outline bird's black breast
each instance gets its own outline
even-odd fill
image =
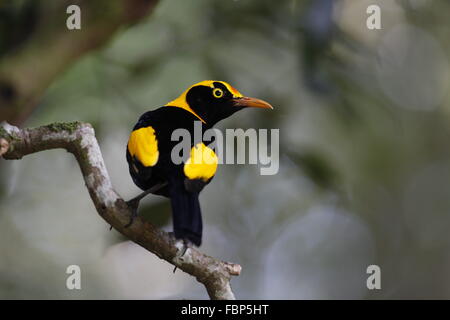
[[[176,107],[169,107],[165,106],[143,114],[133,128],[132,135],[140,129],[152,127],[155,141],[150,141],[139,138],[133,142],[137,146],[130,147],[131,135],[127,148],[126,155],[130,174],[135,184],[144,191],[160,183],[169,181],[170,177],[177,179],[184,179],[182,164],[174,164],[171,158],[171,153],[174,146],[181,141],[172,141],[172,133],[177,129],[185,129],[193,138],[194,132],[194,122],[199,120],[196,117],[187,111]],[[133,156],[129,149],[138,148],[148,148],[148,143],[157,145],[155,150],[158,152],[157,161],[154,165],[145,165],[137,152]],[[168,188],[164,188],[156,193],[164,196],[168,196]]]

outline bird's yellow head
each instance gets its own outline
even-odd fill
[[[240,110],[247,107],[253,107],[274,109],[270,104],[262,100],[243,96],[240,92],[227,83],[223,81],[206,80],[195,84],[190,87],[185,91],[176,99],[168,103],[166,106],[182,108],[193,114],[204,123],[210,126]]]

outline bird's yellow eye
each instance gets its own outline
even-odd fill
[[[216,98],[220,98],[223,97],[224,93],[223,90],[222,90],[218,88],[214,88],[212,92],[214,97]]]

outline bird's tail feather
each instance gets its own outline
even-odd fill
[[[202,219],[198,193],[194,193],[188,192],[180,186],[171,188],[171,199],[173,223],[175,237],[178,239],[187,239],[197,246],[201,246],[202,234]]]

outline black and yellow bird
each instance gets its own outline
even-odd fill
[[[194,121],[201,121],[202,135],[205,130],[211,128],[219,121],[246,107],[273,108],[270,104],[262,100],[244,96],[226,82],[208,80],[195,84],[182,93],[178,98],[155,110],[144,113],[139,119],[129,137],[126,154],[131,176],[135,184],[145,192],[127,202],[133,211],[129,226],[137,215],[138,202],[146,195],[151,193],[168,197],[171,201],[174,233],[176,238],[191,242],[200,247],[202,236],[202,220],[199,199],[199,193],[213,178],[217,169],[218,161],[216,154],[201,141],[191,141],[190,155],[184,155],[185,161],[178,164],[171,159],[172,150],[179,141],[172,141],[171,137],[174,130],[182,128],[188,131],[194,137]]]

